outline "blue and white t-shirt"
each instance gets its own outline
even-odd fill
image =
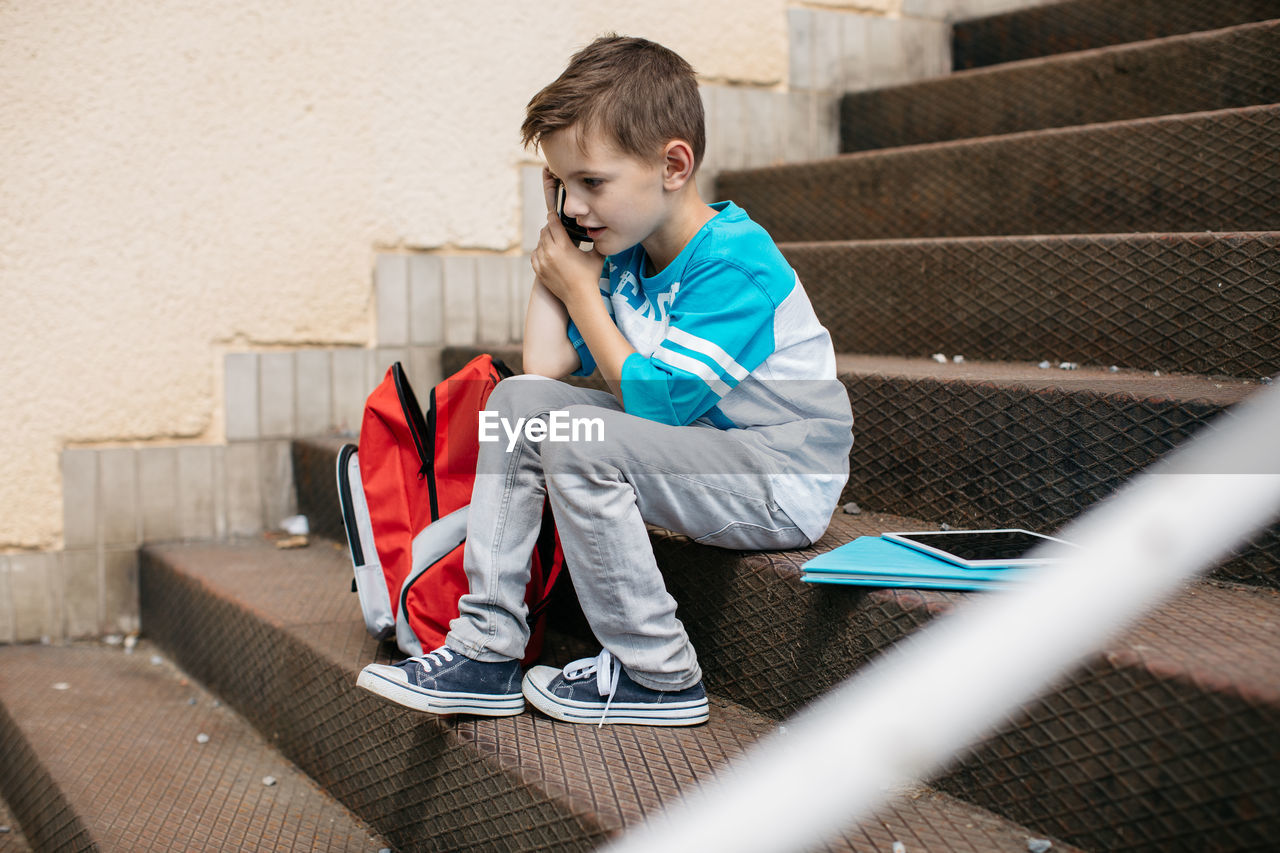
[[[777,463],[770,475],[776,501],[812,541],[822,535],[848,476],[852,420],[846,388],[836,379],[834,352],[829,334],[818,320],[796,274],[767,233],[731,201],[711,205],[717,212],[669,265],[654,276],[645,276],[646,254],[640,244],[607,259],[600,283],[602,298],[622,334],[636,351],[623,364],[621,386],[624,409],[629,413],[675,426],[692,424],[736,431],[735,437],[754,443]],[[567,332],[582,362],[576,375],[590,375],[597,364],[572,321]]]

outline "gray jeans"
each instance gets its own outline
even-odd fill
[[[540,527],[544,497],[549,497],[571,578],[584,613],[599,642],[617,658],[636,682],[655,690],[679,690],[693,685],[702,678],[697,658],[656,563],[645,524],[651,523],[718,547],[757,550],[804,547],[809,541],[770,496],[766,459],[756,448],[725,431],[705,426],[674,427],[624,413],[613,395],[540,377],[519,376],[500,382],[485,407],[514,428],[520,418],[547,417],[554,411],[563,425],[586,424],[575,441],[567,427],[542,438],[519,431],[515,438],[495,424],[498,441],[481,443],[464,560],[470,591],[459,600],[460,616],[451,623],[448,646],[484,662],[522,658],[529,635],[524,594],[530,575],[530,559]]]

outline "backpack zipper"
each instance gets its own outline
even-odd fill
[[[431,409],[428,415],[428,421],[424,423],[422,410],[399,362],[393,364],[393,376],[398,397],[420,461],[418,478],[427,480],[430,503],[431,517],[433,521],[439,518],[434,469],[434,450],[435,388],[432,389],[430,401]]]

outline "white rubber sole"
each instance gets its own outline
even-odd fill
[[[527,671],[522,683],[524,696],[528,703],[551,718],[565,722],[576,723],[599,724],[606,708],[603,702],[584,702],[560,698],[549,692],[546,685],[562,671],[556,667],[536,666]],[[604,719],[605,724],[622,724],[660,726],[688,726],[701,724],[709,720],[709,705],[706,697],[698,700],[665,704],[612,702]]]
[[[363,669],[357,679],[357,686],[404,706],[420,711],[441,715],[464,714],[495,717],[518,715],[524,711],[525,703],[523,694],[482,694],[439,691],[413,686],[404,681],[402,671],[394,667],[381,664],[370,664]]]

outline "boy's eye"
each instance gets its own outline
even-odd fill
[[[594,189],[604,183],[600,178],[582,178],[582,182],[586,187]]]

